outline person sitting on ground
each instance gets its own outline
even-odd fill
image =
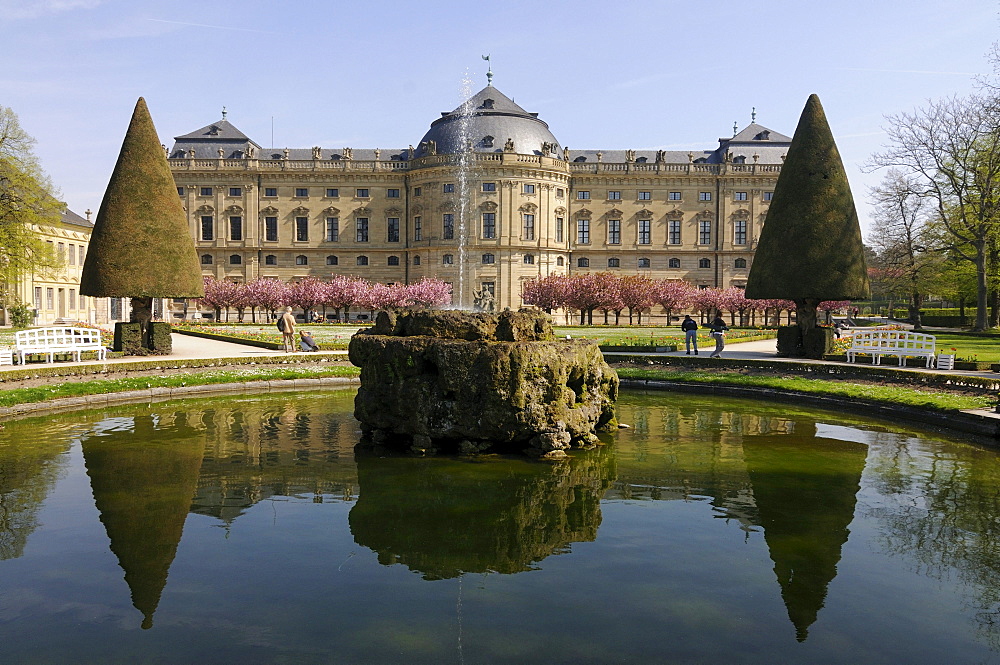
[[[314,352],[320,350],[314,339],[306,330],[300,330],[300,347],[303,352]]]
[[[685,316],[680,328],[685,332],[685,338],[686,354],[690,356],[693,345],[694,354],[698,355],[697,335],[698,325],[689,314]]]

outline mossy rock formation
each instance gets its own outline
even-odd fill
[[[439,449],[464,452],[521,451],[558,458],[573,444],[582,445],[596,443],[595,431],[616,426],[614,407],[618,389],[618,377],[606,364],[596,343],[586,340],[555,340],[547,314],[524,311],[498,314],[447,312],[380,313],[374,328],[355,334],[349,346],[350,361],[361,368],[361,383],[355,403],[355,415],[375,443],[400,442],[422,452]]]

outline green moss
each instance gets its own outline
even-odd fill
[[[846,172],[818,97],[812,94],[805,105],[775,188],[773,198],[764,223],[746,287],[746,294],[749,298],[804,300],[843,300],[866,298],[870,294],[859,222]]]

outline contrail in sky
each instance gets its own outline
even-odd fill
[[[269,34],[274,34],[268,31],[235,27],[231,26],[223,26],[174,21],[161,19],[147,18],[146,20],[151,21],[186,26],[197,27],[221,30],[230,30]]]

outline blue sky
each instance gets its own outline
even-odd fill
[[[574,149],[710,149],[737,124],[745,127],[755,106],[759,123],[791,136],[808,94],[819,94],[850,175],[863,226],[868,226],[867,187],[878,182],[879,175],[863,174],[860,167],[883,142],[884,115],[913,109],[929,99],[971,92],[974,75],[990,72],[984,55],[1000,35],[1000,3],[993,1],[854,1],[630,1],[379,2],[223,0],[0,0],[0,27],[5,38],[0,71],[0,105],[12,107],[37,142],[36,153],[74,211],[97,210],[137,97],[145,96],[163,143],[217,120],[226,105],[230,121],[266,148],[271,142],[272,117],[276,147],[398,148],[416,144],[438,114],[460,105],[463,90],[474,92],[486,84],[484,54],[491,53],[496,87],[547,122],[561,143]]]

